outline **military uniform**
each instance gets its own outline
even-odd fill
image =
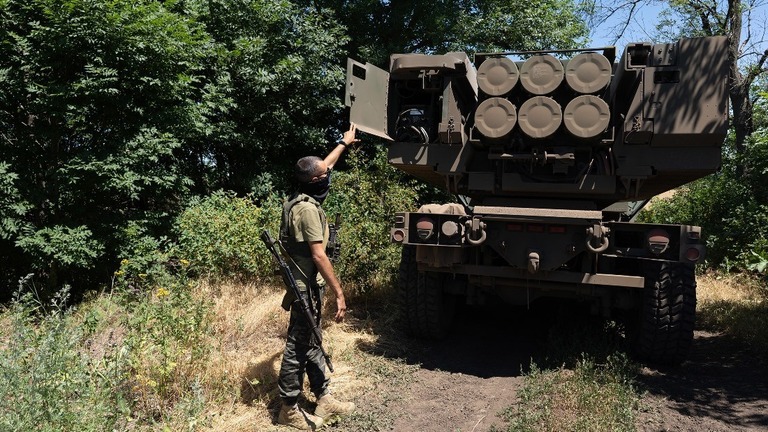
[[[319,273],[312,259],[309,243],[319,241],[326,247],[329,236],[329,231],[326,217],[318,201],[303,193],[296,193],[283,204],[283,216],[281,222],[281,240],[294,261],[288,263],[301,292],[314,307],[316,323],[320,326],[320,314],[325,286],[325,281]],[[283,307],[290,310],[290,318],[284,355],[282,360],[278,384],[280,396],[287,405],[294,405],[302,390],[305,371],[309,379],[311,390],[318,399],[328,392],[329,379],[325,369],[325,361],[319,346],[312,335],[312,330],[302,313],[301,307],[294,303],[295,298],[291,292],[287,292],[283,300]]]

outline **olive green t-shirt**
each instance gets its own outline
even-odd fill
[[[309,252],[308,243],[320,241],[325,249],[328,242],[329,231],[323,210],[311,202],[304,201],[294,204],[288,215],[288,242],[297,246],[289,249],[294,251],[291,255],[296,266],[289,262],[292,272],[300,290],[305,291],[310,280],[315,280],[317,285],[324,286],[326,282],[319,273]]]

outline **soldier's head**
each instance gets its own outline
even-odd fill
[[[299,183],[299,191],[310,196],[319,202],[322,203],[328,195],[330,188],[330,170],[324,160],[314,156],[308,156],[298,160],[295,167],[295,176]]]
[[[298,182],[304,184],[317,182],[328,176],[328,168],[324,160],[316,156],[307,156],[298,160],[295,166],[295,176]]]

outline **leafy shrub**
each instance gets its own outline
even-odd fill
[[[400,254],[398,246],[389,242],[389,231],[394,213],[400,211],[415,210],[417,206],[417,183],[405,179],[400,172],[388,165],[385,149],[379,149],[372,158],[361,151],[352,151],[346,156],[350,170],[333,173],[332,192],[323,206],[331,224],[337,213],[341,215],[341,228],[339,236],[342,246],[341,260],[335,267],[342,280],[356,282],[361,288],[390,278],[395,274]],[[194,200],[178,218],[176,228],[179,234],[178,256],[191,261],[191,270],[207,276],[231,278],[248,278],[269,275],[273,267],[272,258],[261,243],[260,236],[263,229],[268,228],[274,237],[278,235],[283,197],[272,195],[262,201],[260,206],[253,203],[251,197],[241,198],[230,192],[219,191],[206,198]]]
[[[268,229],[276,237],[280,221],[281,208],[280,199],[273,195],[265,199],[258,207],[249,197],[243,198],[237,197],[234,192],[219,191],[208,197],[194,200],[177,219],[176,224],[179,240],[179,255],[190,261],[192,270],[207,276],[230,278],[250,278],[271,273],[271,257],[259,238],[264,228]]]
[[[764,253],[768,244],[768,200],[763,181],[768,181],[768,159],[759,162],[749,155],[768,150],[768,141],[755,141],[753,146],[744,157],[727,156],[721,171],[680,188],[671,199],[654,201],[651,207],[640,214],[639,220],[644,222],[663,223],[678,223],[702,226],[707,249],[707,261],[714,266],[724,265],[730,267],[734,264],[743,269],[754,260],[753,251],[758,254]],[[743,160],[751,160],[749,164],[743,164]]]
[[[151,423],[163,418],[196,422],[196,417],[205,405],[206,396],[202,386],[210,347],[210,302],[193,297],[195,285],[189,278],[191,261],[180,257],[178,245],[165,238],[157,239],[149,235],[136,224],[126,230],[129,257],[122,260],[113,280],[113,289],[117,296],[120,309],[131,312],[121,315],[119,326],[122,332],[121,347],[129,372],[125,376],[122,390],[130,404],[126,409],[135,419]],[[85,328],[96,327],[97,314],[88,314],[84,320]]]
[[[178,259],[178,246],[166,237],[157,238],[149,234],[146,228],[137,223],[130,223],[124,231],[123,240],[125,244],[119,268],[113,275],[113,285],[126,292],[137,294],[148,291],[154,287],[175,282],[177,271],[186,269],[189,265],[189,261],[184,259]]]
[[[205,342],[210,334],[210,306],[208,302],[196,300],[192,295],[193,284],[189,282],[182,271],[163,285],[157,286],[152,290],[143,292],[138,296],[131,294],[124,296],[125,308],[132,311],[124,320],[123,325],[126,330],[124,342],[131,370],[128,389],[133,404],[133,414],[140,419],[155,420],[170,413],[180,403],[188,404],[192,400],[194,406],[202,407],[204,396],[200,390],[200,385],[211,346]]]
[[[385,149],[381,147],[374,156],[368,159],[362,151],[352,150],[347,156],[347,163],[352,167],[348,171],[333,173],[332,189],[326,204],[323,205],[330,222],[334,219],[337,213],[341,215],[342,222],[339,236],[342,245],[340,262],[337,267],[342,279],[356,282],[361,290],[378,282],[387,281],[396,274],[400,256],[400,246],[390,243],[390,229],[395,212],[416,210],[417,194],[414,181],[405,180],[404,175],[388,164]]]
[[[20,291],[4,315],[10,322],[0,332],[0,430],[13,431],[31,430],[42,431],[94,431],[119,430],[126,404],[119,391],[125,371],[125,363],[117,356],[106,356],[99,360],[95,360],[82,351],[83,329],[71,320],[73,310],[64,308],[69,293],[67,287],[56,295],[49,304],[42,304],[33,293]],[[23,278],[22,285],[34,288],[29,278]]]
[[[768,94],[763,92],[755,105],[755,120],[758,127],[749,139],[746,149],[741,153],[736,152],[731,142],[725,142],[722,167],[719,172],[684,186],[670,200],[656,201],[639,215],[639,220],[644,222],[689,224],[702,226],[707,248],[707,261],[714,266],[721,266],[728,270],[734,267],[745,269],[760,263],[762,258],[768,256],[768,190],[765,186],[768,182],[768,125],[766,121]]]

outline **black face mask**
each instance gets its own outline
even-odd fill
[[[308,195],[322,204],[326,198],[329,192],[331,183],[331,171],[329,170],[325,178],[323,178],[315,182],[309,183],[303,183],[299,185],[299,190],[303,193]]]

